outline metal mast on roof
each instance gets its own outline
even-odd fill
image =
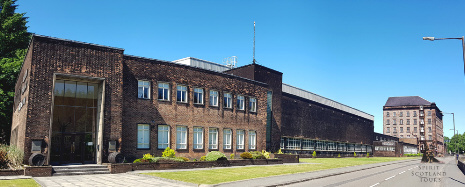
[[[254,22],[254,32],[253,47],[253,64],[257,63],[256,62],[255,57],[255,20]]]

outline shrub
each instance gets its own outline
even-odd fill
[[[183,158],[179,157],[174,158],[168,157],[154,157],[150,160],[148,161],[151,163],[162,163],[179,162],[185,162],[185,160]],[[188,160],[187,157],[186,159]]]
[[[142,158],[142,159],[147,160],[152,160],[150,159],[154,158],[151,154],[147,153],[148,154],[144,154]]]
[[[168,146],[164,151],[163,150],[162,157],[176,158],[175,157],[175,152],[174,150],[169,148]]]
[[[281,150],[280,148],[276,154],[284,154]]]
[[[355,151],[354,153],[354,157],[357,157],[357,155]]]
[[[230,156],[230,159],[234,159],[235,157],[234,153],[233,155],[232,153]]]
[[[268,152],[264,150],[262,150],[262,154],[266,159],[270,159],[270,152]]]
[[[247,152],[243,152],[245,153],[241,153],[240,156],[241,158],[246,159],[252,159],[253,158],[251,153]]]
[[[142,162],[141,159],[136,159],[132,162],[135,163],[141,163]]]
[[[205,161],[206,160],[206,156],[202,156],[199,161]]]
[[[209,152],[206,156],[206,161],[212,161],[223,160],[227,160],[226,156],[222,153],[218,151],[213,151]]]
[[[253,160],[254,159],[265,159],[265,156],[261,153],[263,152],[256,151],[252,151],[254,152],[251,152]]]
[[[189,158],[183,157],[175,157],[181,159],[186,162],[190,161],[189,160]]]
[[[316,151],[313,151],[312,156],[312,158],[316,158]]]
[[[198,160],[197,159],[193,159],[194,162]]]
[[[341,158],[341,156],[342,155],[338,154],[338,158]]]
[[[369,158],[369,153],[367,153],[366,157]]]
[[[0,149],[0,169],[7,169],[9,168],[8,164],[9,164],[7,155],[7,151],[6,151],[2,149]]]
[[[9,163],[9,167],[13,169],[21,168],[22,167],[22,163],[23,161],[24,155],[23,151],[12,145],[8,146],[8,153],[7,155]]]

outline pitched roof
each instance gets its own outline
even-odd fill
[[[409,106],[426,105],[431,105],[432,103],[418,96],[406,96],[404,97],[389,97],[385,105],[383,106]]]

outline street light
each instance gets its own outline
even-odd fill
[[[465,37],[463,36],[460,38],[441,38],[427,37],[423,37],[423,40],[435,41],[436,40],[442,40],[453,39],[462,40],[462,47],[463,53],[464,69],[464,75],[465,73]]]
[[[450,113],[442,112],[440,113],[447,114],[452,114],[453,116],[453,129],[454,131],[453,132],[455,137],[455,117],[454,113]],[[425,36],[424,38],[426,38]],[[450,130],[452,130],[451,128]]]

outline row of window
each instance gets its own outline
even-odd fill
[[[428,140],[433,140],[432,137],[432,135],[429,135],[428,138]],[[408,138],[412,137],[410,135],[406,135],[407,139]],[[404,136],[402,135],[400,135],[399,138],[404,138]],[[418,136],[414,135],[415,138],[418,138],[416,137]],[[395,138],[395,135],[394,136]],[[422,137],[423,137],[423,136],[422,135]]]
[[[399,128],[400,132],[401,133],[405,132],[404,131],[404,128],[402,127]],[[397,133],[397,128],[395,127],[393,127],[393,133]],[[417,127],[414,127],[413,132],[413,133],[417,133]],[[432,133],[432,128],[430,127],[428,127],[428,132],[431,133]],[[387,133],[390,133],[390,127],[387,127],[386,130]],[[410,127],[407,127],[406,130],[407,133],[410,133]],[[421,127],[421,128],[420,132],[424,132],[424,127]]]
[[[403,119],[400,119],[399,122],[400,125],[403,125],[404,122]],[[397,124],[397,120],[395,119],[393,119],[393,125],[396,125]],[[429,124],[431,125],[432,123],[432,119],[427,119],[428,123]],[[386,125],[389,125],[390,123],[390,119],[387,119],[386,121]],[[413,125],[417,125],[417,119],[415,119],[414,118]],[[407,119],[406,122],[407,125],[410,125],[410,119]],[[424,124],[424,119],[420,119],[420,124]]]
[[[150,99],[150,81],[138,80],[138,98],[145,99]],[[160,82],[162,83],[158,83],[158,100],[166,101],[170,101],[170,88],[169,83]],[[183,85],[176,85],[176,102],[187,103],[188,101],[188,91],[187,86]],[[193,96],[194,104],[204,104],[204,89],[200,88],[194,87],[194,91]],[[209,106],[219,107],[219,91],[215,90],[209,90]],[[232,108],[233,95],[228,92],[223,92],[223,108]],[[245,106],[246,102],[245,96],[241,95],[237,95],[236,102],[236,106],[238,110],[245,110]],[[248,108],[250,112],[256,112],[257,108],[257,99],[253,97],[249,97],[249,108]]]
[[[410,117],[410,111],[407,111],[406,113],[406,117]],[[413,117],[416,117],[417,115],[416,111],[413,111]],[[431,110],[430,112],[429,110],[427,113],[428,116],[431,116],[432,114]],[[403,117],[403,112],[399,112],[399,117]],[[389,117],[390,117],[390,113],[388,112],[386,112],[386,116]],[[420,116],[423,116],[424,112],[423,114],[423,111],[420,111]],[[396,112],[393,112],[393,117],[396,117]]]
[[[352,151],[361,152],[371,152],[371,146],[367,145],[357,144],[345,143],[328,141],[314,140],[310,139],[290,138],[281,138],[281,142],[280,147],[281,149],[292,150],[310,150],[329,151],[333,151],[354,152]]]
[[[150,124],[138,124],[138,140],[137,149],[150,149]],[[158,142],[157,149],[164,149],[170,146],[170,127],[167,125],[158,125]],[[176,126],[176,149],[187,149],[188,141],[188,126]],[[193,149],[204,149],[204,127],[193,127]],[[218,150],[218,128],[208,128],[208,149],[214,150]],[[225,128],[223,131],[223,149],[233,149],[233,130]],[[245,144],[246,130],[236,130],[236,149],[241,150],[245,150]],[[256,131],[250,130],[248,132],[248,149],[256,150],[256,140],[257,138]]]

